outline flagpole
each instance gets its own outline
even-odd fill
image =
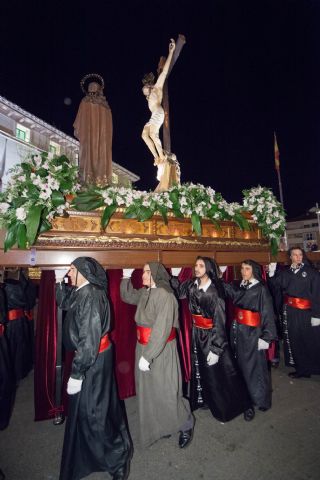
[[[284,209],[284,203],[283,190],[281,177],[280,168],[280,157],[279,150],[277,142],[276,134],[274,131],[274,150],[275,168],[277,173],[279,189],[280,199],[280,201]],[[286,230],[285,230],[283,238],[283,242],[284,244],[285,250],[288,250],[288,243],[287,234]]]

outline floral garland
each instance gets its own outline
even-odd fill
[[[80,211],[89,211],[104,207],[101,220],[102,229],[106,227],[111,217],[118,207],[124,207],[123,217],[145,221],[157,214],[162,215],[164,222],[168,223],[168,213],[172,212],[176,218],[190,218],[193,229],[198,236],[202,231],[201,222],[203,218],[210,219],[218,229],[222,221],[229,220],[234,221],[242,230],[249,230],[250,226],[243,213],[250,212],[253,219],[261,229],[264,236],[270,240],[272,252],[276,253],[285,228],[285,216],[283,208],[269,189],[259,186],[243,192],[244,197],[243,204],[226,202],[221,195],[210,187],[191,183],[173,186],[166,192],[147,192],[124,187],[111,186],[103,188],[94,186],[80,192],[80,186],[77,182],[78,174],[78,167],[71,164],[66,156],[54,157],[50,154],[38,153],[32,155],[10,171],[10,179],[4,192],[0,194],[0,226],[7,230],[4,246],[5,252],[17,244],[19,248],[27,248],[35,243],[38,235],[52,228],[50,223],[55,216],[64,215],[67,208],[74,208]],[[69,195],[74,197],[72,203],[69,202]]]
[[[265,237],[269,239],[272,253],[274,254],[278,251],[280,240],[284,233],[286,224],[285,217],[285,213],[282,205],[276,198],[270,189],[259,186],[248,190],[243,190],[244,199],[243,200],[243,208],[252,214],[252,219],[257,223]]]
[[[64,156],[54,157],[49,153],[37,153],[30,156],[9,171],[10,177],[5,192],[0,193],[0,227],[7,229],[4,245],[4,251],[10,250],[16,243],[19,248],[26,248],[34,244],[39,234],[52,228],[50,221],[57,215],[63,215],[65,209],[70,206],[65,197],[69,194],[74,194],[80,188],[77,183],[78,167],[70,164],[70,160]]]
[[[159,193],[140,191],[123,187],[109,187],[105,188],[93,187],[87,191],[79,193],[75,199],[72,206],[80,211],[89,211],[100,207],[105,207],[102,217],[102,228],[106,227],[112,215],[118,207],[125,207],[124,218],[136,218],[139,221],[146,221],[157,213],[161,214],[165,223],[169,222],[167,216],[170,211],[178,218],[190,217],[193,229],[197,235],[202,235],[201,218],[209,218],[216,226],[220,228],[219,222],[225,220],[233,220],[243,229],[249,229],[249,224],[242,214],[243,207],[236,203],[228,204],[222,197],[220,193],[215,192],[212,188],[197,184],[188,183],[171,187],[168,191]]]

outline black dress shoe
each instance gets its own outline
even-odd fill
[[[244,412],[244,420],[247,421],[252,421],[254,419],[255,415],[255,411],[253,407],[252,407],[248,409]]]
[[[129,460],[124,466],[120,467],[117,471],[113,476],[113,480],[127,480],[129,473],[130,468],[129,467]]]
[[[307,374],[299,374],[298,372],[294,371],[293,372],[289,372],[288,375],[291,378],[310,378],[311,375]]]
[[[190,444],[192,440],[193,434],[193,429],[188,429],[190,430],[182,431],[180,432],[179,441],[179,446],[180,448],[184,448]]]

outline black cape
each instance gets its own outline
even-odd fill
[[[272,299],[266,286],[260,282],[247,289],[245,289],[236,284],[224,284],[226,294],[232,301],[235,306],[243,309],[255,312],[259,312],[261,317],[261,326],[257,327],[253,327],[237,323],[234,319],[231,327],[230,334],[231,345],[237,362],[245,380],[253,402],[257,406],[261,408],[267,409],[271,407],[271,386],[270,375],[268,369],[266,356],[264,350],[258,351],[258,339],[260,338],[269,343],[277,338]]]
[[[280,271],[273,277],[269,280],[274,289],[280,290],[283,296],[286,295],[306,299],[311,301],[311,309],[302,310],[283,304],[283,335],[285,362],[287,366],[295,366],[297,373],[303,375],[320,374],[320,326],[311,327],[311,317],[320,318],[320,276],[319,272],[309,265],[304,265],[296,274],[288,267]]]
[[[56,291],[57,304],[63,309],[67,311],[63,329],[63,341],[67,350],[76,350],[72,366],[71,377],[78,379],[83,378],[82,388],[79,393],[70,396],[69,405],[69,412],[65,432],[60,474],[60,480],[78,480],[93,472],[106,471],[112,475],[129,460],[131,453],[131,447],[124,414],[118,396],[113,367],[113,345],[109,346],[105,351],[98,353],[100,340],[110,329],[110,315],[109,304],[105,290],[91,284],[86,285],[79,290],[59,284]]]
[[[6,305],[4,292],[2,288],[0,288],[0,363],[0,431],[8,426],[11,414],[14,399],[15,389],[15,379],[13,367],[11,360],[7,339],[5,334],[6,324]]]
[[[33,365],[33,354],[32,345],[30,341],[30,331],[27,318],[24,313],[19,318],[8,321],[6,332],[11,356],[14,368],[16,380],[18,381],[25,377],[30,371]],[[17,309],[25,311],[28,305],[28,302],[23,283],[20,281],[9,279],[5,283],[4,288],[8,311]]]
[[[221,422],[229,421],[251,407],[252,403],[244,381],[231,352],[227,339],[225,328],[225,320],[224,301],[219,297],[215,287],[212,282],[206,292],[198,288],[193,280],[188,280],[180,284],[177,279],[173,279],[171,284],[180,298],[188,297],[190,313],[199,314],[207,318],[213,318],[215,324],[212,329],[202,329],[193,327],[192,336],[192,376],[190,386],[190,400],[193,411],[205,404],[209,407],[213,416]],[[208,367],[207,356],[210,351],[220,356],[217,364]]]

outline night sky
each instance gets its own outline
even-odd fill
[[[14,1],[3,0],[1,8],[2,37],[0,44],[1,71],[0,76],[0,94],[68,134],[73,135],[73,124],[82,95],[79,82],[86,73],[99,72],[105,79],[105,93],[112,110],[114,126],[113,160],[142,177],[136,186],[141,189],[154,189],[156,183],[153,159],[140,137],[143,126],[149,118],[149,110],[141,91],[143,74],[156,70],[160,56],[167,55],[169,39],[184,33],[187,42],[170,76],[169,87],[172,149],[181,164],[183,182],[198,182],[220,191],[228,201],[241,201],[243,189],[258,185],[270,187],[279,198],[278,184],[273,157],[273,132],[277,131],[285,207],[289,217],[301,214],[320,200],[319,190],[320,168],[320,0],[257,0],[253,1],[231,0],[185,1],[181,0],[81,1]],[[71,105],[65,105],[64,98],[72,99]]]

